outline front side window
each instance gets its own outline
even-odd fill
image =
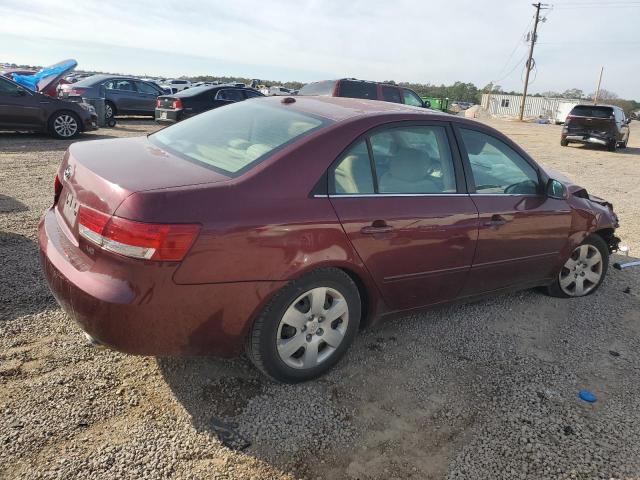
[[[394,194],[431,194],[456,193],[455,173],[447,135],[444,127],[438,126],[408,126],[388,130],[373,134],[370,138],[378,184],[379,193]]]
[[[298,95],[309,95],[328,96],[332,95],[335,87],[336,81],[334,80],[327,80],[325,81],[313,82],[306,85],[301,88]]]
[[[334,186],[333,193],[340,194],[374,194],[374,186],[370,160],[367,145],[365,140],[361,140],[342,155],[333,171]]]
[[[422,101],[418,95],[412,91],[407,89],[403,89],[402,91],[403,93],[404,103],[408,105],[421,107],[423,106],[423,102]]]
[[[243,97],[241,91],[233,89],[225,89],[219,91],[216,96],[216,99],[221,100],[231,101],[235,102],[243,100]]]
[[[355,98],[370,99],[377,100],[377,84],[368,82],[344,80],[340,82],[339,89],[339,96],[342,97]]]
[[[209,167],[226,175],[235,176],[240,174],[261,162],[283,147],[332,122],[331,121],[296,112],[284,106],[273,106],[255,101],[234,103],[223,108],[214,109],[156,132],[148,137],[153,144],[184,159]]]
[[[402,103],[400,93],[398,88],[386,86],[382,86],[382,92],[384,101],[396,103]]]
[[[460,129],[464,145],[467,151],[477,194],[537,194],[539,190],[539,182],[537,171],[521,156],[510,147],[496,138],[478,131],[465,129]]]
[[[144,82],[136,82],[137,87],[139,92],[145,94],[158,95],[159,93],[154,87]]]

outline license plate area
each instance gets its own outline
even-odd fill
[[[162,119],[167,119],[167,112],[161,112],[160,117]]]
[[[62,211],[64,217],[71,228],[74,228],[77,220],[78,213],[79,207],[79,203],[75,197],[72,193],[68,192],[65,198]]]

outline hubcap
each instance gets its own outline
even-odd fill
[[[74,135],[78,130],[78,126],[76,121],[73,116],[66,114],[62,114],[55,118],[54,125],[54,129],[59,136],[64,137],[70,137]]]
[[[113,111],[110,105],[108,104],[106,104],[105,107],[105,114],[106,118],[109,118],[113,116]]]
[[[300,369],[307,369],[312,368],[325,361],[333,354],[342,342],[346,333],[349,318],[348,305],[343,295],[336,290],[324,287],[316,287],[302,294],[289,306],[279,324],[277,334],[277,351],[282,361],[289,367]]]
[[[576,297],[586,295],[598,285],[602,276],[603,268],[603,263],[602,256],[597,248],[592,245],[586,244],[577,247],[574,251],[561,270],[559,277],[559,281],[561,288],[565,294]]]

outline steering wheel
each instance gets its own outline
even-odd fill
[[[504,190],[504,193],[511,194],[525,194],[532,193],[532,189],[534,194],[536,189],[536,183],[529,179],[507,186]]]

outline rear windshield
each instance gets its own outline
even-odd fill
[[[296,112],[287,107],[269,105],[259,101],[239,102],[206,112],[159,131],[149,136],[150,141],[160,148],[193,162],[206,166],[229,176],[236,176],[245,172],[288,144],[328,124],[329,120],[314,117]]]
[[[304,86],[299,90],[298,95],[309,95],[328,96],[332,96],[336,82],[332,80],[325,80],[327,81],[322,81],[310,83]]]
[[[340,82],[339,93],[340,97],[358,98],[367,99],[377,99],[377,84],[368,82],[358,82],[354,81],[344,80]]]
[[[570,115],[577,116],[587,117],[604,118],[608,118],[613,115],[613,110],[611,107],[599,106],[580,105],[576,106],[571,110]]]

